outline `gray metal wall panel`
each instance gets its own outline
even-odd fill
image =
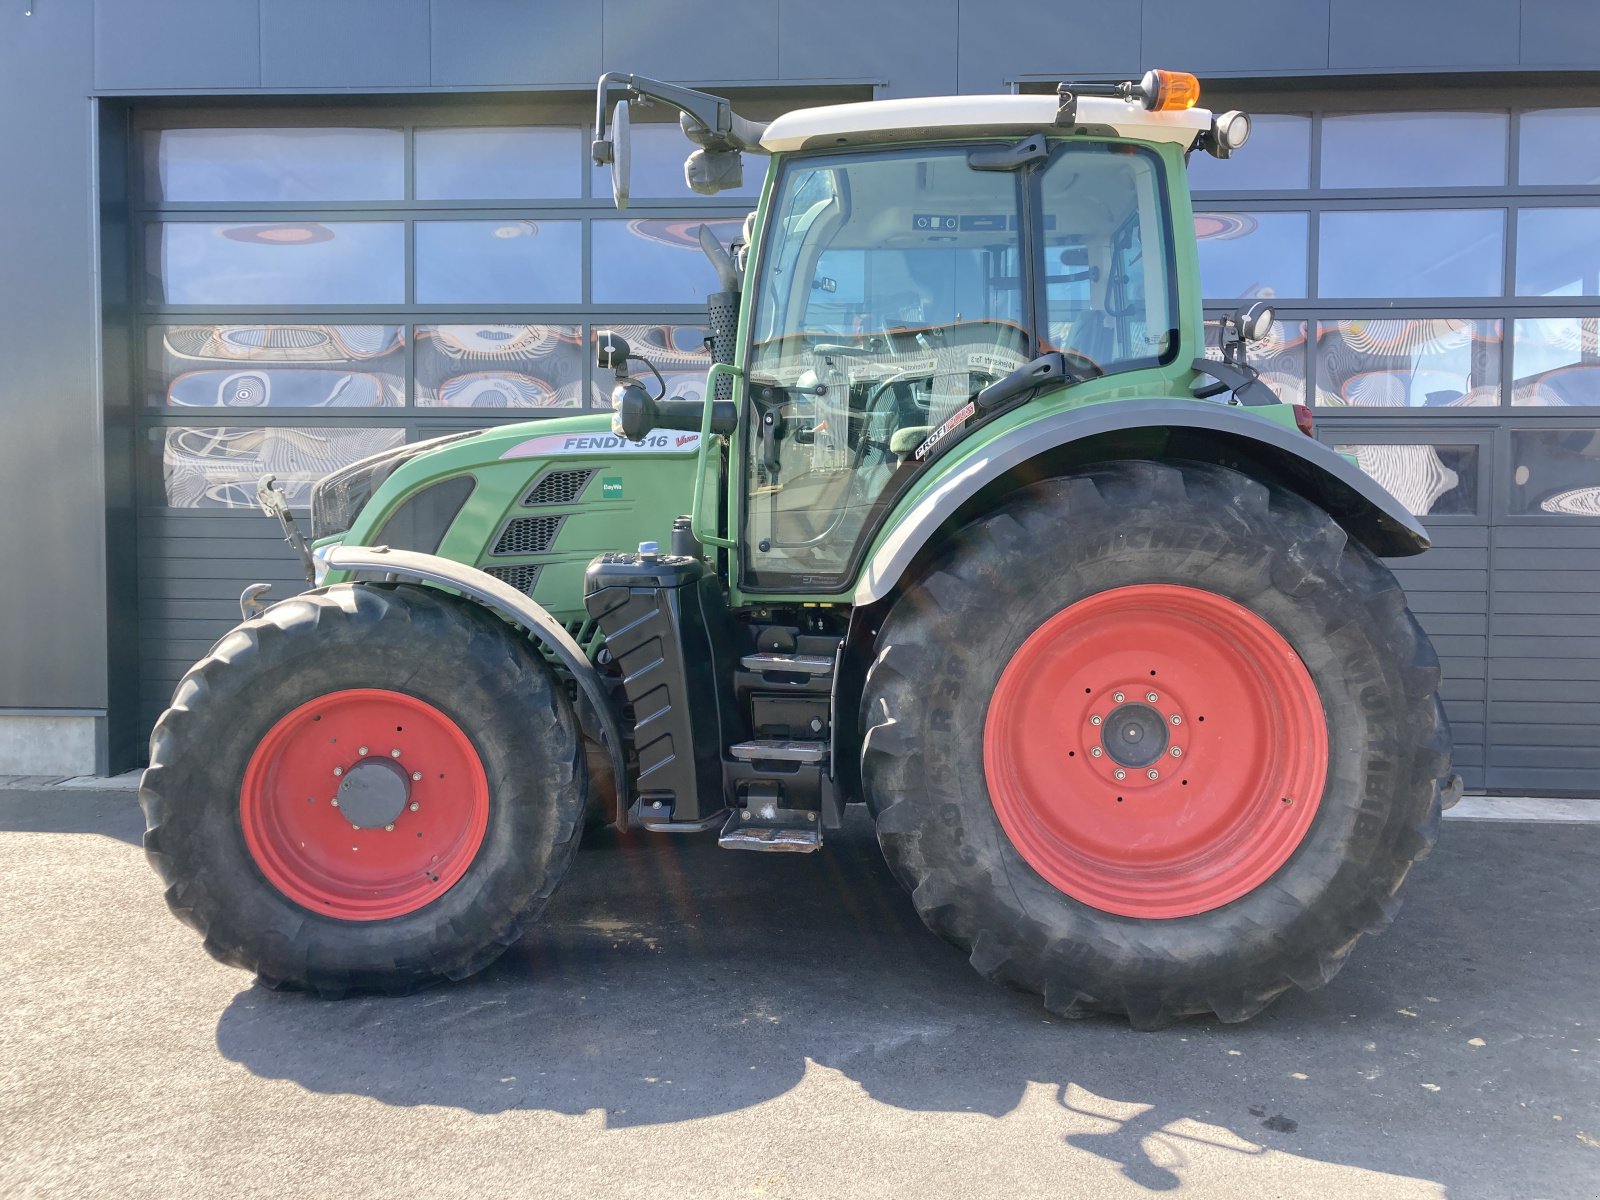
[[[1485,66],[1510,66],[1518,64],[1519,5],[1507,0],[1337,0],[1332,9],[1329,36],[1329,66],[1333,69],[1433,68]]]
[[[101,90],[252,88],[260,85],[260,0],[95,0],[93,40],[95,64],[94,87]],[[40,3],[35,22],[52,5]]]
[[[1142,5],[1139,0],[1105,0],[1101,3],[1069,5],[1056,0],[968,0],[960,6],[958,42],[960,92],[973,93],[1004,91],[1006,80],[1025,75],[1068,76],[1073,74],[1116,75],[1137,72],[1141,58]]]
[[[884,96],[946,95],[956,90],[957,0],[810,0],[804,4],[789,0],[781,5],[779,17],[779,75],[785,79],[885,79]],[[839,38],[839,29],[850,29],[849,38]]]
[[[1593,0],[1521,0],[1520,59],[1522,65],[1530,67],[1561,66],[1580,66],[1592,70],[1600,58],[1600,15]]]
[[[1191,0],[1143,0],[1142,64],[1146,67],[1163,67],[1198,72],[1230,72],[1323,70],[1328,66],[1329,30],[1329,0],[1298,0],[1294,4],[1276,6],[1270,20],[1232,19],[1213,6],[1195,3]]]
[[[604,41],[603,60],[605,70],[629,71],[667,79],[695,81],[740,80],[771,80],[779,75],[779,0],[744,0],[732,5],[723,0],[675,0],[669,7],[656,0],[603,0]],[[855,36],[849,28],[838,28],[833,35],[842,40]]]
[[[432,83],[437,87],[472,85],[542,85],[568,83],[592,85],[601,72],[601,6],[596,3],[573,3],[568,0],[431,0]],[[641,64],[635,68],[643,73],[650,69]]]
[[[10,436],[0,438],[0,561],[0,707],[103,709],[107,702],[105,491],[96,365],[98,333],[92,164],[95,156],[92,113],[94,17],[87,5],[39,2],[30,18],[21,4],[0,5],[0,235],[0,409]]]
[[[428,0],[284,0],[261,0],[261,86],[267,87],[305,88],[426,87],[430,82],[430,17]]]

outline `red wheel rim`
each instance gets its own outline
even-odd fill
[[[1172,585],[1139,585],[1108,590],[1080,601],[1051,617],[1024,642],[1003,672],[990,704],[984,732],[985,778],[999,821],[1018,852],[1044,879],[1069,896],[1106,912],[1140,918],[1176,918],[1208,911],[1245,896],[1275,873],[1300,845],[1316,814],[1329,767],[1326,718],[1311,675],[1287,641],[1263,619],[1234,601],[1204,590]]]
[[[240,796],[240,817],[247,849],[267,879],[288,898],[312,911],[345,920],[382,920],[417,911],[448,891],[464,875],[485,838],[489,809],[488,782],[478,755],[462,730],[437,708],[406,694],[376,688],[335,691],[301,705],[279,720],[259,743],[247,766]]]

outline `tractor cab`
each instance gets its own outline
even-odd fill
[[[613,164],[618,202],[625,203],[629,100],[678,105],[688,138],[700,144],[685,165],[690,185],[715,191],[707,178],[740,179],[742,152],[772,156],[762,220],[746,222],[749,241],[727,263],[714,240],[707,247],[724,278],[722,309],[744,311],[744,337],[719,330],[713,304],[713,346],[741,378],[744,413],[711,414],[709,430],[738,433],[730,490],[738,524],[738,583],[753,594],[847,590],[889,512],[931,461],[1028,400],[1054,392],[1058,403],[1077,404],[1136,388],[1143,396],[1184,395],[1203,348],[1183,157],[1198,145],[1225,156],[1248,136],[1248,118],[1235,112],[1217,118],[1192,106],[1199,91],[1191,76],[1155,71],[1138,84],[1064,86],[1056,96],[942,98],[843,105],[789,113],[764,126],[739,123],[711,97],[694,104],[679,88],[632,76],[603,78],[597,107],[596,160]],[[653,397],[623,371],[617,392],[618,432],[635,439],[658,427],[699,428],[702,407]],[[625,92],[606,128],[606,101],[612,87]]]

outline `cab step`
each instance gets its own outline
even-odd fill
[[[742,761],[817,763],[825,761],[828,755],[828,743],[819,741],[775,740],[753,740],[735,744],[729,747],[729,754]]]
[[[741,665],[745,670],[764,674],[771,673],[793,674],[817,677],[832,675],[834,660],[829,657],[814,655],[788,654],[768,652],[745,655],[741,657]]]
[[[724,848],[765,852],[809,853],[822,848],[822,834],[818,814],[814,811],[762,806],[758,808],[736,810],[730,814],[719,835],[719,845]]]

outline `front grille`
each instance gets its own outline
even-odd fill
[[[493,555],[525,555],[542,553],[548,550],[555,539],[558,531],[565,518],[561,516],[542,516],[517,518],[509,522],[503,530],[492,551]]]
[[[594,469],[549,470],[534,485],[522,499],[523,506],[533,506],[575,503],[594,473]]]
[[[511,565],[484,568],[487,573],[508,584],[519,591],[529,595],[533,594],[541,569],[539,565],[530,564]]]

